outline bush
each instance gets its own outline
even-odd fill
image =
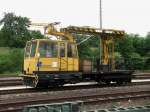
[[[126,66],[126,68],[129,69],[137,70],[141,70],[146,69],[144,67],[145,59],[144,61],[143,57],[139,56],[141,55],[137,53],[132,53],[127,57],[125,58],[126,62],[125,60]]]
[[[0,55],[0,73],[9,72],[17,72],[22,70],[23,62],[23,51],[24,50],[20,49],[15,48],[15,49],[8,50],[10,51],[6,53]]]

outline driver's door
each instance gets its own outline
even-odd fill
[[[68,71],[68,65],[67,52],[67,48],[66,50],[67,46],[67,43],[65,42],[60,42],[59,45],[59,55],[60,59],[59,57],[60,65],[60,71]]]

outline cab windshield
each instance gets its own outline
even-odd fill
[[[40,57],[53,58],[58,56],[58,46],[56,42],[40,42],[39,45],[39,49]]]

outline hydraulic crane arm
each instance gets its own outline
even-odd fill
[[[114,40],[117,38],[123,39],[124,37],[125,32],[120,30],[108,29],[102,29],[87,27],[82,27],[70,26],[66,28],[63,28],[59,31],[64,32],[65,32],[77,34],[83,34],[92,35],[96,35],[100,37],[101,41],[100,45],[102,46],[100,46],[101,52],[101,62],[102,68],[101,68],[102,70],[106,69],[108,71],[113,70],[115,69],[114,54]]]
[[[58,31],[57,30],[55,27],[55,25],[61,24],[59,22],[56,22],[52,23],[31,23],[32,26],[37,26],[45,28],[44,29],[44,34],[53,35],[54,35],[59,38],[56,39],[64,39],[65,38],[71,42],[74,42],[74,40],[72,36],[71,34],[70,36],[70,34],[66,32],[62,32]]]

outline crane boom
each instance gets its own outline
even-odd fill
[[[66,28],[61,28],[61,30],[59,31],[64,32],[71,33],[80,34],[95,35],[100,36],[101,40],[100,48],[102,52],[100,59],[101,59],[101,65],[100,63],[101,67],[99,67],[103,70],[110,71],[115,69],[114,54],[114,40],[117,38],[123,39],[125,34],[125,32],[121,30],[107,29],[103,29],[88,27],[89,26],[81,27],[74,26],[70,26]]]
[[[98,35],[103,36],[101,35],[114,36],[114,38],[120,38],[124,37],[125,32],[122,30],[107,29],[102,29],[89,27],[87,26],[82,27],[72,26],[68,26],[70,27],[63,28],[62,27],[60,31],[63,32],[75,33],[82,34],[84,33],[85,34]]]

